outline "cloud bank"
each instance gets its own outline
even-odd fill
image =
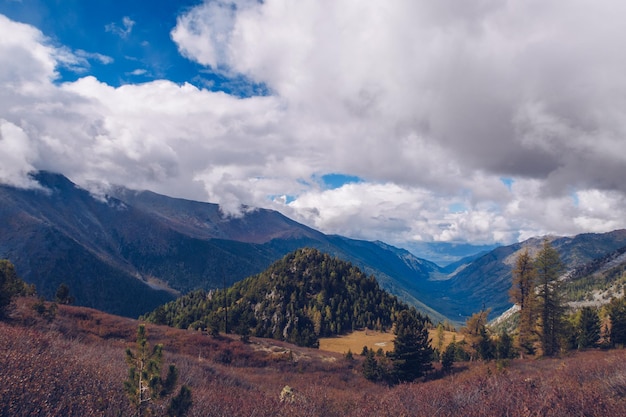
[[[326,232],[399,244],[413,240],[509,243],[543,233],[568,234],[605,231],[625,227],[626,159],[626,57],[621,50],[626,28],[621,20],[626,4],[609,0],[559,2],[547,1],[409,1],[367,2],[318,0],[216,1],[202,3],[180,15],[170,35],[184,56],[227,76],[242,77],[267,87],[268,95],[242,98],[163,80],[114,88],[88,75],[73,83],[55,84],[57,68],[80,61],[80,54],[53,45],[36,29],[0,16],[0,56],[7,65],[0,68],[0,180],[22,186],[26,184],[25,173],[36,168],[62,172],[82,185],[94,179],[220,204],[225,212],[235,213],[242,204],[277,209],[291,217]],[[333,172],[363,179],[330,189],[314,179]]]

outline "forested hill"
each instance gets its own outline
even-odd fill
[[[181,328],[203,328],[224,331],[227,306],[229,331],[282,340],[305,346],[317,346],[318,338],[345,333],[357,329],[364,328],[384,330],[390,329],[398,312],[410,309],[407,305],[380,288],[375,278],[366,276],[361,270],[349,263],[322,253],[315,249],[305,248],[289,254],[269,267],[266,271],[236,283],[228,289],[212,292],[196,291],[158,308],[144,318],[149,321]],[[410,310],[421,320],[429,320],[412,309]]]

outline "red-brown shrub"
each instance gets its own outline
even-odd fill
[[[609,416],[626,415],[626,350],[577,352],[564,358],[533,360],[511,360],[505,368],[492,363],[455,364],[454,372],[445,377],[390,388],[366,381],[361,374],[362,357],[348,361],[341,355],[293,346],[285,343],[253,338],[248,345],[233,337],[216,338],[196,332],[146,325],[150,343],[164,343],[165,363],[174,362],[179,370],[180,382],[191,387],[194,404],[190,416],[359,416],[385,415],[404,416],[462,416],[473,417],[502,416]],[[138,322],[79,307],[60,306],[56,319],[51,324],[37,317],[28,305],[33,299],[20,299],[11,321],[0,324],[0,416],[99,416],[130,415],[132,411],[121,387],[128,369],[124,361],[124,347],[133,345]],[[293,401],[281,402],[279,396],[286,384],[293,388]],[[225,351],[230,351],[230,362],[224,360]]]

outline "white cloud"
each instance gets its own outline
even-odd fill
[[[274,208],[323,231],[398,244],[411,240],[509,242],[544,233],[569,234],[625,227],[626,119],[622,111],[626,103],[626,57],[619,52],[626,30],[620,19],[621,3],[602,0],[593,4],[577,0],[564,4],[533,0],[452,2],[403,1],[373,2],[314,0],[220,1],[206,2],[181,14],[171,35],[183,55],[227,75],[243,76],[267,86],[270,96],[240,98],[163,80],[114,88],[91,77],[55,86],[55,67],[84,59],[103,59],[50,46],[38,30],[0,17],[0,44],[0,87],[3,146],[11,149],[11,158],[0,156],[3,177],[16,181],[32,168],[60,170],[82,185],[94,179],[185,197],[220,203],[225,211],[235,213],[242,204]],[[352,174],[364,180],[327,191],[314,179],[328,173]],[[121,28],[130,33],[134,25],[128,22]],[[508,188],[500,178],[514,180]]]
[[[105,65],[111,64],[114,60],[112,57],[98,53],[89,52],[82,50],[78,50],[73,53],[77,56],[90,60],[95,60]]]
[[[141,76],[146,74],[149,72],[145,69],[136,69],[127,74],[130,74],[128,75]]]
[[[3,88],[15,90],[33,87],[50,81],[56,77],[56,65],[66,60],[64,54],[50,47],[42,33],[38,30],[28,25],[12,21],[0,14],[0,55],[3,59],[0,68],[0,82]]]
[[[105,31],[110,32],[118,36],[123,39],[126,39],[131,33],[134,26],[136,22],[129,17],[125,15],[122,20],[122,24],[120,27],[117,23],[113,22],[105,25]]]
[[[0,182],[14,186],[30,188],[36,186],[33,182],[29,180],[27,174],[34,169],[32,163],[36,158],[36,149],[33,149],[29,139],[23,130],[17,126],[0,118]]]

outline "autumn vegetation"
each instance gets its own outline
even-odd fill
[[[554,258],[554,269],[537,270],[541,264],[525,253],[517,261],[511,294],[514,299],[524,292],[529,311],[520,311],[515,331],[493,329],[488,322],[489,310],[475,313],[458,333],[442,322],[436,326],[395,299],[375,294],[364,297],[377,304],[394,307],[385,313],[393,320],[390,325],[374,316],[344,321],[321,320],[315,327],[315,314],[308,317],[313,326],[300,328],[315,336],[341,323],[364,320],[363,328],[370,326],[393,333],[393,348],[339,353],[299,346],[283,335],[290,318],[296,317],[296,305],[306,312],[327,310],[325,305],[316,305],[318,299],[332,300],[330,312],[342,311],[343,300],[333,297],[344,290],[337,286],[322,297],[305,286],[292,283],[292,292],[304,297],[285,297],[287,308],[274,304],[274,315],[285,314],[280,338],[262,338],[238,329],[239,334],[225,333],[226,326],[188,326],[182,329],[110,315],[99,311],[70,305],[71,288],[60,288],[56,302],[43,301],[18,279],[8,263],[2,265],[0,285],[11,290],[3,306],[4,315],[0,325],[0,416],[129,416],[138,415],[239,416],[361,416],[384,415],[411,416],[591,416],[626,415],[626,305],[624,298],[616,298],[600,311],[591,307],[569,312],[554,293],[556,309],[547,313],[542,310],[547,303],[541,284],[552,290],[562,284],[550,278],[542,281],[539,274],[558,270],[558,258]],[[360,294],[363,288],[378,288],[354,269],[338,265],[347,272],[349,293]],[[231,290],[231,313],[245,301],[243,288],[238,293]],[[310,277],[315,273],[302,255],[297,258]],[[546,336],[552,327],[546,325],[554,313],[555,335]],[[292,271],[297,271],[293,263],[286,262]]]
[[[165,363],[176,363],[181,384],[189,386],[193,395],[193,403],[188,416],[369,416],[373,415],[424,416],[458,416],[461,409],[464,416],[492,416],[496,415],[543,416],[581,415],[590,416],[626,415],[626,352],[622,350],[592,350],[570,353],[560,358],[536,360],[512,359],[502,368],[495,362],[480,361],[456,363],[448,375],[439,375],[440,365],[418,383],[389,386],[371,382],[363,377],[361,369],[364,358],[356,353],[351,361],[338,354],[300,347],[283,342],[252,337],[248,345],[235,338],[222,336],[217,338],[199,332],[146,324],[147,337],[151,344],[163,343]],[[36,298],[18,298],[8,320],[0,322],[0,416],[121,416],[133,415],[134,410],[124,391],[124,380],[129,376],[124,351],[136,345],[137,321],[110,315],[84,308],[60,305],[55,319],[49,323],[31,309]],[[289,401],[280,401],[280,394],[285,386],[292,387],[293,395]]]

